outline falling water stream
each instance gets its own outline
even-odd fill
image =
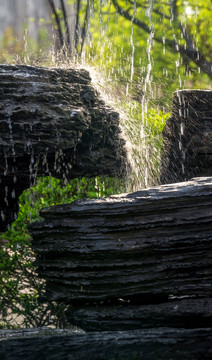
[[[144,82],[142,100],[141,104],[142,108],[142,112],[141,116],[142,118],[141,133],[141,137],[143,137],[145,130],[145,115],[147,112],[148,103],[147,94],[147,87],[149,87],[150,92],[151,90],[151,82],[150,78],[152,66],[151,61],[151,53],[152,45],[154,34],[154,27],[152,19],[152,13],[154,5],[154,0],[148,0],[148,7],[146,11],[146,15],[149,19],[150,23],[150,32],[148,40],[147,59],[148,57],[147,69],[146,76]],[[144,172],[144,184],[146,188],[148,185],[148,167],[147,165],[149,161],[149,149],[146,143],[144,156],[146,159],[146,166]]]
[[[188,114],[188,109],[186,109],[184,99],[182,94],[178,93],[177,94],[179,101],[179,105],[181,106],[179,109],[179,117],[181,120],[180,125],[179,144],[179,148],[181,156],[180,162],[181,161],[182,174],[184,175],[185,173],[185,167],[186,151],[184,148],[183,142],[183,138],[184,134],[186,117],[190,114]]]

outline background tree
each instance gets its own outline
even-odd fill
[[[157,103],[165,105],[166,99],[170,99],[173,92],[178,88],[209,88],[212,75],[212,12],[210,6],[211,0],[200,1],[192,0],[187,1],[179,0],[107,0],[103,1],[91,0],[60,1],[60,9],[55,7],[53,0],[49,0],[56,25],[60,48],[66,47],[73,56],[81,57],[95,66],[102,72],[106,73],[107,78],[122,84],[130,90],[134,99],[140,101],[148,85],[148,97]],[[75,14],[74,29],[71,33],[65,10],[70,4],[75,5]]]
[[[23,36],[18,38],[14,31],[6,29],[4,35],[1,39],[0,58],[1,62],[21,62],[42,65],[51,65],[51,58],[59,58],[51,55],[55,38],[56,52],[63,55],[62,64],[65,60],[77,60],[84,65],[90,63],[110,80],[120,88],[120,83],[133,98],[140,102],[145,91],[147,92],[146,96],[161,107],[165,105],[171,99],[173,91],[179,88],[211,88],[212,25],[211,6],[211,0],[161,0],[45,0],[44,18],[38,19],[31,14],[27,24],[27,13],[25,17],[26,21],[24,27]],[[35,20],[39,31],[37,42],[30,38],[30,32],[27,31]],[[50,18],[47,18],[47,9],[51,12]],[[53,26],[56,36],[52,36]],[[29,0],[30,5],[34,0]]]
[[[192,34],[192,23],[197,21],[197,15],[200,22],[202,22],[204,16],[208,16],[205,25],[209,25],[205,29],[211,30],[209,22],[211,10],[210,9],[210,4],[205,1],[204,4],[200,1],[198,6],[197,1],[182,1],[172,0],[161,2],[151,0],[148,4],[146,1],[128,1],[123,4],[123,1],[113,0],[112,1],[118,13],[126,19],[130,21],[148,34],[150,34],[152,30],[148,23],[142,19],[141,12],[139,16],[134,15],[135,8],[137,13],[144,8],[149,14],[149,18],[151,15],[154,29],[154,37],[155,41],[162,45],[166,44],[170,51],[180,53],[182,59],[186,65],[192,61],[205,73],[212,79],[212,63],[210,60],[211,53],[206,53],[204,56],[205,45],[207,48],[209,44],[204,41],[197,41],[196,33]],[[156,24],[163,24],[163,31],[161,31],[161,26]],[[202,38],[200,26],[198,32]],[[198,28],[198,23],[197,26],[195,30]],[[199,50],[198,43],[200,46]]]
[[[93,4],[93,0],[85,0],[87,1],[78,0],[65,2],[64,0],[60,0],[60,7],[57,8],[54,0],[48,0],[52,12],[52,16],[55,23],[55,28],[57,36],[56,39],[56,47],[58,51],[62,49],[68,52],[68,54],[72,56],[81,55],[87,34],[90,17],[91,4]],[[72,29],[74,29],[71,34],[71,25],[67,15],[66,7],[69,5],[75,5],[74,9],[75,15],[75,19]]]

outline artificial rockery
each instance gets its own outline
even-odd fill
[[[57,178],[68,179],[83,177],[94,177],[98,175],[118,176],[125,176],[128,165],[125,143],[122,137],[119,122],[119,114],[111,108],[105,104],[91,83],[91,78],[86,70],[44,68],[20,65],[0,65],[0,198],[0,231],[4,231],[11,222],[16,218],[18,210],[18,199],[23,190],[33,185],[37,176],[53,176]]]
[[[170,184],[96,200],[80,200],[71,204],[54,206],[41,210],[43,220],[31,225],[32,247],[35,253],[39,276],[46,280],[45,301],[67,304],[66,316],[70,323],[83,331],[58,336],[58,329],[45,338],[37,329],[37,337],[24,330],[15,340],[16,332],[5,334],[0,346],[0,354],[3,359],[15,358],[82,359],[166,359],[212,359],[212,277],[211,273],[212,257],[212,184],[211,147],[212,133],[211,92],[176,92],[174,100],[173,114],[163,133],[164,141],[162,160],[161,181]],[[45,151],[41,150],[42,164],[39,168],[39,157],[32,161],[32,153],[27,154],[31,170],[36,168],[38,174],[45,169],[57,175],[58,167],[65,176],[73,171],[73,175],[82,176],[87,170],[91,176],[97,172],[112,171],[112,175],[126,168],[127,158],[123,141],[119,136],[119,127],[113,128],[112,122],[118,125],[118,116],[110,109],[109,125],[97,110],[97,121],[91,131],[88,126],[81,136],[76,130],[78,123],[87,124],[88,119],[86,113],[68,104],[77,98],[81,108],[85,106],[93,114],[94,104],[105,107],[101,100],[94,102],[94,92],[78,91],[88,87],[88,74],[82,71],[86,84],[78,84],[74,76],[74,88],[65,82],[58,87],[59,74],[77,76],[75,71],[37,69],[41,73],[47,73],[52,82],[51,91],[57,94],[64,90],[66,98],[56,104],[48,93],[40,92],[46,107],[51,109],[49,121],[39,123],[42,130],[41,143]],[[2,144],[4,164],[11,153],[11,159],[3,176],[9,175],[9,169],[18,170],[14,138],[12,116],[1,122],[6,126],[9,148]],[[2,69],[6,72],[12,72],[11,81],[30,71],[38,79],[35,68],[8,67]],[[61,165],[56,167],[58,150],[47,145],[50,133],[54,134],[52,146],[59,143],[63,145]],[[57,134],[67,133],[63,128],[71,117],[73,133],[69,127],[66,140]],[[111,168],[106,170],[104,166],[112,144],[117,144],[109,157]],[[101,126],[106,126],[110,136],[101,138]],[[83,147],[83,139],[90,139],[89,146]],[[63,118],[63,107],[69,109],[66,114],[69,118]],[[96,156],[102,152],[102,140],[105,148],[104,156]],[[118,142],[111,142],[111,137],[114,133]],[[34,170],[26,175],[29,180],[34,174]],[[51,133],[46,127],[52,120]],[[95,125],[99,131],[97,137],[90,135],[96,133]],[[33,95],[38,90],[35,82]],[[62,124],[58,133],[58,121]],[[23,88],[23,98],[27,95]],[[37,87],[43,89],[43,83]],[[96,150],[100,144],[100,153]],[[192,180],[189,176],[198,176]],[[28,122],[26,128],[30,130]]]

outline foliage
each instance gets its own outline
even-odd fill
[[[145,135],[151,137],[151,139],[155,137],[153,136],[161,135],[162,132],[166,123],[166,122],[171,115],[170,113],[164,113],[160,110],[159,110],[152,108],[147,109],[147,110],[148,111],[143,113],[143,110],[141,104],[136,101],[130,101],[127,105],[127,103],[122,104],[122,106],[132,120],[131,122],[134,127],[135,123],[137,128],[144,126],[145,128]],[[129,135],[130,135],[133,130],[134,129],[130,128]]]
[[[75,200],[85,198],[96,198],[109,195],[123,190],[123,185],[121,180],[104,177],[74,179],[65,184],[60,180],[50,177],[38,178],[36,185],[23,192],[19,199],[19,211],[17,220],[12,224],[6,233],[2,237],[6,246],[0,249],[0,267],[1,271],[0,286],[0,298],[1,322],[6,323],[8,327],[14,326],[16,322],[27,327],[32,326],[44,326],[52,323],[56,326],[64,326],[64,304],[40,303],[37,297],[45,297],[45,283],[37,277],[35,265],[33,264],[34,258],[30,245],[30,235],[27,229],[29,223],[41,219],[39,213],[41,209],[48,206],[73,202]]]
[[[162,2],[155,0],[105,0],[101,1],[93,0],[61,0],[57,8],[55,0],[49,0],[52,16],[48,19],[40,19],[40,32],[37,42],[28,36],[28,27],[27,23],[23,25],[23,36],[17,40],[12,28],[7,28],[1,42],[0,58],[1,62],[19,62],[51,66],[57,64],[62,65],[77,61],[83,64],[90,64],[118,88],[122,84],[137,101],[141,102],[143,96],[161,109],[165,107],[169,111],[174,90],[181,88],[210,88],[212,74],[211,70],[212,36],[212,22],[210,0],[201,1],[191,0],[166,0]],[[54,25],[56,36],[56,53],[52,37],[47,32],[48,24]],[[72,27],[68,19],[69,13],[72,6]],[[36,19],[28,19],[32,22]]]
[[[130,191],[135,191],[143,187],[151,185],[157,185],[160,177],[160,165],[162,142],[162,132],[167,120],[171,117],[171,113],[164,113],[160,109],[150,108],[145,111],[140,103],[134,100],[123,102],[120,107],[122,125],[130,147],[129,151],[131,158],[131,166],[132,164],[131,172],[128,179],[127,190]]]
[[[44,19],[40,19],[41,27],[38,34],[38,39],[36,40],[32,38],[28,35],[28,25],[23,25],[22,36],[18,39],[12,27],[7,27],[0,41],[0,63],[30,64],[37,65],[43,62],[45,63],[47,55],[47,51],[52,44],[48,36],[47,29],[45,28],[47,23]],[[34,21],[34,19],[30,19],[30,23]]]
[[[180,88],[208,88],[210,84],[209,76],[206,75],[205,62],[209,61],[208,68],[210,73],[211,65],[210,66],[212,48],[210,32],[212,28],[211,21],[211,10],[209,1],[200,4],[195,1],[171,1],[167,0],[162,2],[154,1],[149,1],[149,9],[147,1],[141,0],[133,1],[113,0],[102,2],[102,8],[99,2],[95,2],[95,8],[90,29],[90,41],[85,49],[87,60],[90,56],[92,64],[98,65],[101,72],[106,72],[108,77],[114,82],[115,80],[129,86],[133,95],[141,101],[148,76],[150,76],[146,97],[161,106],[169,105],[174,91]],[[169,4],[175,4],[174,10]],[[209,33],[205,30],[210,28]],[[199,57],[201,61],[197,61]]]

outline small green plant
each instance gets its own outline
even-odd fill
[[[160,164],[162,144],[162,132],[168,119],[170,118],[171,114],[169,113],[163,113],[162,109],[148,108],[144,113],[142,104],[133,100],[127,102],[127,98],[126,101],[120,105],[122,116],[121,120],[123,125],[124,132],[131,146],[130,151],[132,168],[129,180],[128,191],[134,191],[142,187],[158,184],[160,173]]]
[[[43,326],[52,325],[61,327],[67,326],[64,315],[64,304],[44,303],[40,302],[38,298],[42,297],[45,291],[45,282],[37,278],[36,269],[34,265],[34,255],[31,249],[30,244],[31,238],[28,229],[29,223],[41,219],[39,213],[42,208],[54,205],[61,204],[70,203],[77,199],[90,198],[97,198],[110,195],[124,190],[122,180],[105,177],[74,179],[65,184],[60,180],[50,177],[38,178],[36,185],[23,192],[19,199],[19,211],[17,219],[10,227],[7,232],[2,235],[4,245],[0,250],[0,268],[1,272],[0,281],[0,317],[1,327],[13,327],[18,325],[27,327],[34,326]]]

